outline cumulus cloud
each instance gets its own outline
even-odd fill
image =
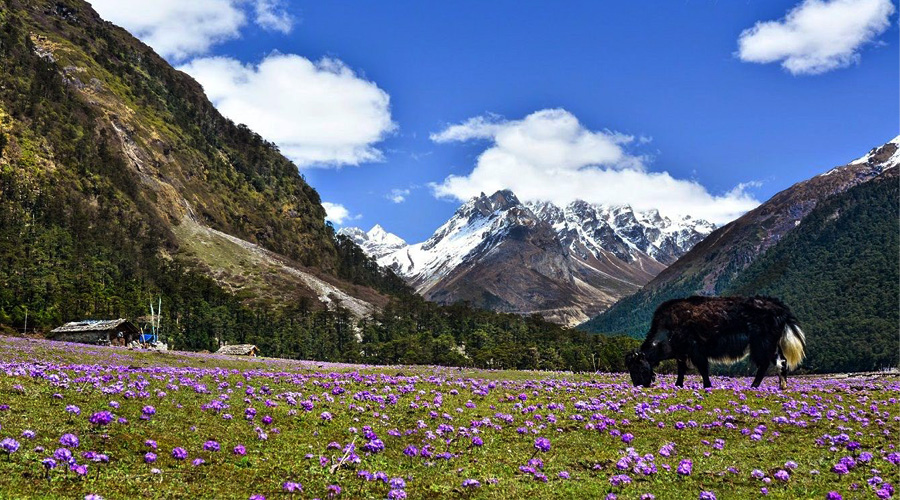
[[[354,220],[361,218],[361,214],[351,216],[350,212],[347,208],[340,204],[328,202],[322,202],[322,206],[326,211],[326,220],[338,225],[342,225],[345,221]]]
[[[256,0],[254,3],[255,19],[256,24],[268,30],[281,32],[286,34],[290,32],[293,27],[294,20],[284,7],[284,2],[280,0]]]
[[[386,195],[386,198],[397,204],[402,203],[406,200],[406,197],[410,194],[411,190],[409,189],[396,189],[392,189],[390,193]]]
[[[552,202],[561,206],[578,199],[594,203],[619,205],[628,204],[637,210],[657,209],[667,215],[689,215],[720,224],[730,221],[760,204],[748,191],[752,184],[741,184],[726,193],[714,195],[696,181],[676,178],[666,172],[648,171],[646,158],[629,153],[624,147],[635,141],[632,136],[610,131],[593,131],[586,129],[568,110],[548,109],[535,112],[520,120],[504,120],[495,116],[476,117],[431,135],[432,140],[439,142],[486,140],[491,143],[479,156],[473,170],[465,176],[450,175],[441,182],[430,185],[436,196],[464,201],[483,192],[489,194],[501,189],[510,189],[522,200]]]
[[[395,128],[390,112],[390,96],[374,83],[360,77],[340,60],[325,58],[315,62],[297,55],[276,53],[266,57],[258,65],[244,64],[235,59],[224,57],[197,58],[178,68],[192,76],[203,85],[207,95],[221,113],[236,122],[245,124],[265,138],[277,144],[283,153],[300,167],[322,167],[350,165],[383,160],[382,152],[374,146]]]
[[[769,63],[780,61],[783,68],[794,75],[809,74],[819,74],[856,63],[860,60],[859,49],[887,30],[891,23],[891,16],[895,10],[892,0],[805,0],[777,21],[761,21],[740,34],[738,56],[744,62]]]
[[[248,14],[252,12],[254,23],[264,29],[289,32],[294,21],[280,0],[173,0],[91,0],[92,6],[103,18],[123,27],[164,57],[178,61],[184,60],[190,57],[207,53],[213,45],[240,37],[241,29],[247,24]]]

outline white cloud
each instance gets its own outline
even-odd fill
[[[320,167],[350,165],[383,160],[382,152],[373,146],[396,128],[390,113],[390,96],[374,83],[359,77],[340,60],[325,58],[315,62],[297,55],[273,53],[257,65],[243,64],[235,59],[223,57],[197,58],[178,68],[194,77],[204,88],[207,95],[221,113],[236,122],[245,124],[265,138],[277,144],[283,153],[300,167]]]
[[[891,23],[891,16],[895,10],[892,0],[805,0],[786,14],[783,20],[758,22],[751,28],[743,31],[739,38],[738,57],[745,62],[766,63],[781,61],[782,67],[793,74],[819,74],[859,62],[859,49],[887,30]]]
[[[638,210],[658,209],[664,214],[700,217],[718,224],[729,222],[760,203],[746,191],[752,184],[742,184],[721,195],[714,195],[696,181],[674,178],[669,173],[647,171],[645,158],[628,153],[623,147],[634,141],[631,136],[609,131],[596,132],[584,128],[573,114],[561,109],[536,111],[521,120],[506,121],[495,116],[473,118],[461,124],[452,126],[430,136],[436,142],[463,141],[486,138],[492,142],[479,156],[475,168],[466,176],[449,175],[443,182],[431,185],[435,195],[462,201],[484,192],[490,194],[500,189],[511,189],[521,200],[542,200],[564,205],[576,199],[613,205],[628,204]]]
[[[411,190],[409,189],[396,189],[392,189],[390,193],[386,195],[386,198],[397,204],[402,203],[406,200],[406,197],[410,194]]]
[[[267,30],[282,32],[286,34],[290,32],[293,27],[294,19],[284,8],[284,2],[280,0],[254,0],[255,23]]]
[[[264,29],[289,32],[293,23],[292,17],[286,12],[280,0],[91,0],[92,6],[103,18],[123,27],[164,57],[181,61],[193,56],[207,53],[213,45],[240,37],[241,29],[246,25],[249,11],[253,11],[255,24]]]
[[[322,206],[326,211],[326,220],[338,225],[342,225],[345,221],[354,220],[361,218],[361,214],[351,215],[347,208],[340,204],[328,202],[322,202]]]

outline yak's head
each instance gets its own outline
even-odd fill
[[[639,386],[650,387],[655,379],[655,375],[651,366],[644,353],[638,350],[636,350],[626,355],[625,362],[626,366],[629,371],[634,386]]]

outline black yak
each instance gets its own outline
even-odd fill
[[[655,378],[653,368],[662,361],[675,358],[678,368],[676,386],[682,386],[688,363],[692,364],[702,376],[704,388],[712,387],[709,377],[709,363],[732,364],[748,356],[758,369],[751,387],[758,387],[772,363],[777,367],[780,388],[786,388],[787,371],[796,367],[804,358],[805,336],[792,312],[778,299],[767,297],[692,297],[667,301],[660,305],[654,314],[650,330],[640,349],[626,355],[626,363],[634,385],[649,387]]]

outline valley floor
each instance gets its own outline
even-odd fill
[[[695,376],[682,388],[673,387],[674,377],[662,375],[653,389],[634,389],[624,374],[506,371],[400,366],[381,367],[176,352],[139,351],[0,336],[0,456],[0,496],[7,498],[239,498],[720,498],[886,498],[892,496],[900,463],[897,442],[899,376],[880,374],[793,377],[784,393],[771,378],[759,389],[749,389],[749,378],[714,377],[714,390],[703,390]]]

